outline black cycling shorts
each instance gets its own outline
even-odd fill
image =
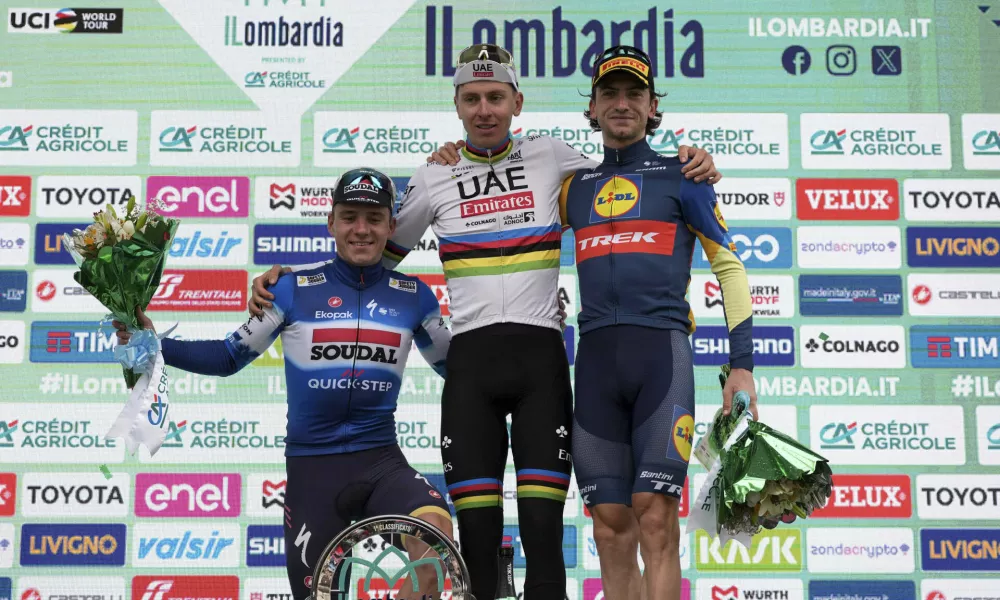
[[[442,397],[441,443],[446,483],[461,523],[462,510],[502,505],[502,487],[510,440],[516,470],[518,498],[542,498],[564,503],[569,485],[571,468],[572,392],[563,336],[556,329],[503,322],[459,334],[452,339],[447,359],[447,376]],[[511,417],[510,437],[506,423],[508,413]]]
[[[428,513],[435,513],[450,519],[449,509],[440,491],[409,465],[399,447],[395,444],[352,453],[286,457],[287,484],[285,498],[285,515],[284,526],[287,570],[294,600],[305,600],[310,594],[309,581],[324,549],[334,537],[354,521],[369,517],[390,514],[401,514],[419,517]]]
[[[615,325],[596,329],[581,335],[575,374],[575,405],[573,443],[574,465],[582,499],[589,506],[605,503],[631,505],[632,493],[651,492],[679,498],[686,478],[694,429],[695,388],[692,355],[688,335],[683,331],[628,325]]]

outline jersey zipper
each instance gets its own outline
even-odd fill
[[[610,212],[609,225],[612,238],[612,243],[610,244],[609,259],[610,263],[609,270],[610,287],[612,296],[613,323],[618,325],[618,317],[619,299],[615,283],[615,274],[614,245],[613,241],[615,233],[614,224],[615,224],[614,217],[615,203],[617,196],[617,172],[613,175],[612,182],[613,196],[610,208]],[[620,149],[615,150],[616,155],[617,169],[620,169],[621,165]]]
[[[505,292],[505,278],[504,257],[505,255],[504,248],[501,244],[500,249],[500,288],[501,294],[501,322],[505,322],[506,295]],[[487,149],[488,162],[490,170],[495,174],[492,159],[492,151]],[[497,220],[497,226],[498,230],[497,241],[501,241],[501,233],[503,230],[499,214]]]
[[[349,451],[346,440],[349,439],[349,432],[351,407],[354,387],[353,385],[355,377],[357,356],[359,350],[360,338],[360,327],[362,303],[362,292],[364,285],[363,272],[360,275],[360,282],[358,290],[358,310],[356,322],[356,337],[349,382],[349,389],[347,409],[347,417],[345,421],[345,451]]]

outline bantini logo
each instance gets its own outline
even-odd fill
[[[830,130],[820,130],[816,132],[810,137],[811,153],[815,155],[844,155],[842,143],[846,137],[846,129],[838,131]]]
[[[845,449],[852,450],[856,448],[852,437],[857,431],[857,422],[853,422],[848,424],[838,423],[831,423],[823,427],[820,432],[821,449]]]
[[[33,125],[29,125],[25,127],[18,125],[0,127],[0,151],[29,151],[27,140],[33,134]]]
[[[971,141],[974,155],[985,155],[1000,156],[1000,132],[988,130],[981,130],[974,135]]]
[[[167,127],[159,134],[160,151],[167,152],[193,152],[191,140],[197,132],[198,126],[193,126],[189,128],[177,127]]]
[[[658,152],[669,151],[667,150],[677,151],[679,147],[683,142],[685,137],[685,129],[682,128],[677,130],[661,129],[657,129],[650,138],[649,144],[651,148]]]
[[[336,153],[357,153],[355,142],[359,136],[360,127],[352,128],[331,128],[323,135],[323,152]]]

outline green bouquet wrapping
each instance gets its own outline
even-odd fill
[[[70,252],[79,268],[73,278],[104,305],[115,319],[127,324],[133,331],[139,327],[135,314],[136,307],[146,308],[157,290],[165,264],[166,255],[179,223],[176,219],[165,218],[152,211],[139,211],[133,196],[129,201],[124,215],[120,217],[109,203],[105,211],[94,213],[94,222],[83,231],[78,229],[64,236],[64,247]],[[127,387],[133,388],[141,375],[135,369],[122,365]]]
[[[692,508],[688,521],[687,531],[704,530],[713,536],[718,535],[722,544],[734,538],[749,549],[751,537],[763,528],[772,529],[781,522],[790,523],[799,517],[806,518],[816,509],[825,505],[832,492],[832,474],[827,460],[792,438],[754,419],[749,410],[749,395],[741,391],[735,395],[731,413],[725,416],[718,410],[708,431],[694,451],[696,458],[710,473]],[[720,378],[724,384],[729,371],[726,365]]]

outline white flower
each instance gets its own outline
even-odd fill
[[[135,233],[135,227],[133,221],[125,221],[122,227],[125,233],[127,238],[131,238]]]

